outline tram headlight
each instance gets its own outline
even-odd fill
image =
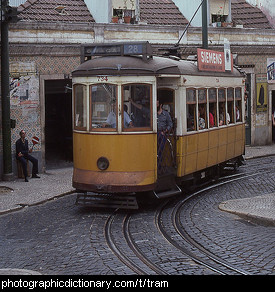
[[[97,161],[97,167],[101,170],[106,170],[109,166],[109,161],[108,159],[104,157],[100,157]]]

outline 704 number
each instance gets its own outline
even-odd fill
[[[106,81],[107,82],[108,81],[108,77],[106,76],[97,76],[98,80],[98,82],[102,82]]]

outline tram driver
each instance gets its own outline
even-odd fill
[[[105,123],[103,123],[102,127],[107,127],[116,128],[116,115],[114,111],[112,110],[109,114]],[[127,114],[128,109],[127,105],[124,104],[124,126],[125,128],[132,127],[133,127],[133,123],[128,113]]]
[[[150,114],[151,114],[149,105],[147,104],[141,105],[143,104],[135,102],[132,98],[129,98],[129,102],[138,110],[135,110],[136,115],[135,118],[134,123],[135,121],[135,126],[141,127],[148,126],[150,123]],[[145,99],[146,101],[146,98]],[[147,105],[149,106],[146,106]]]

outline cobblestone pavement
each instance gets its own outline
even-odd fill
[[[16,212],[0,216],[0,248],[1,252],[0,269],[24,269],[36,271],[45,274],[66,274],[121,275],[138,274],[116,255],[106,240],[107,236],[106,230],[107,222],[111,217],[111,238],[117,249],[121,249],[123,256],[130,258],[134,265],[139,265],[147,274],[157,274],[150,268],[135,256],[128,246],[130,239],[135,245],[136,251],[142,253],[153,266],[157,266],[159,270],[169,274],[180,274],[207,275],[216,273],[185,255],[163,237],[157,224],[156,215],[164,201],[146,206],[131,214],[127,222],[127,213],[121,211],[115,214],[113,210],[96,210],[74,206],[76,196],[72,194],[37,206],[28,207]],[[275,193],[275,176],[274,167],[275,157],[267,157],[247,161],[245,165],[238,171],[248,175],[232,182],[205,191],[198,196],[186,202],[180,209],[179,221],[191,237],[219,257],[251,274],[275,274],[275,227],[256,224],[219,209],[219,204],[224,201]],[[174,207],[183,198],[173,198],[166,207],[161,218],[167,231],[181,245],[180,239],[176,237],[170,219]],[[185,244],[183,248],[197,254],[195,248]],[[131,236],[127,239],[125,232],[122,227],[126,225]]]

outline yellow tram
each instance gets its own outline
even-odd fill
[[[132,193],[137,194],[150,191],[158,197],[164,197],[180,192],[182,183],[188,180],[200,179],[214,174],[229,162],[235,166],[239,164],[244,153],[245,139],[244,108],[244,90],[245,80],[243,74],[235,68],[229,72],[211,72],[199,70],[196,61],[181,60],[176,58],[152,56],[150,45],[146,43],[133,43],[135,44],[88,45],[83,48],[83,56],[93,57],[83,63],[72,72],[73,80],[73,136],[74,162],[73,185],[79,192],[79,196],[87,198],[90,194],[109,194],[112,198]],[[162,155],[162,161],[158,162],[157,119],[157,99],[163,105],[163,109],[170,113],[174,126],[167,135]]]

